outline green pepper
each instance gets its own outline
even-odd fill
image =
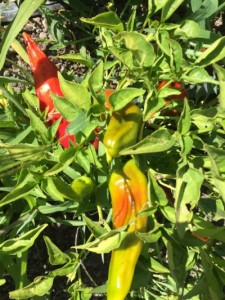
[[[132,103],[130,103],[122,109],[118,111],[113,112],[104,136],[103,142],[107,150],[108,154],[112,157],[117,156],[121,150],[127,147],[131,146],[136,143],[142,119],[142,115],[141,111],[138,106]]]
[[[89,177],[85,175],[83,175],[73,180],[71,186],[73,190],[79,197],[83,197],[89,194],[93,191],[94,185],[93,180]]]
[[[147,180],[145,176],[137,166],[134,160],[132,159],[125,164],[122,170],[113,172],[110,178],[109,185],[109,189],[112,201],[113,217],[113,224],[115,228],[130,224],[127,233],[127,234],[118,248],[114,249],[112,252],[109,269],[107,292],[107,300],[124,300],[130,289],[135,269],[136,264],[142,248],[143,242],[136,236],[135,232],[138,231],[142,232],[146,230],[147,224],[147,217],[142,215],[136,215],[148,207],[147,203],[148,199],[147,194]]]

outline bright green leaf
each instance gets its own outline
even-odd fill
[[[117,31],[121,31],[124,29],[122,21],[120,19],[115,12],[111,11],[107,12],[106,12],[99,14],[92,18],[86,18],[82,17],[81,20],[83,22],[96,26],[104,27],[108,29],[111,29]]]
[[[199,56],[195,62],[195,65],[204,66],[204,67],[212,64],[224,58],[225,56],[225,37],[221,37],[215,41],[210,47]]]
[[[122,230],[125,229],[121,227],[120,229],[116,229],[109,232],[101,236],[92,242],[90,242],[86,244],[74,247],[77,249],[85,249],[92,252],[99,253],[108,253],[114,249],[118,248],[121,243],[126,236],[128,234]]]
[[[51,265],[59,265],[67,263],[70,259],[69,256],[64,253],[52,242],[48,236],[44,236],[44,240],[46,245],[49,258],[49,261]]]
[[[89,110],[88,109],[91,103],[91,98],[90,94],[86,88],[82,85],[78,83],[69,81],[64,79],[62,75],[59,72],[58,75],[60,83],[60,86],[65,97],[66,98],[76,107],[79,109]]]
[[[85,65],[87,67],[91,68],[93,66],[93,62],[92,62],[91,58],[87,58],[82,55],[78,53],[78,54],[73,53],[69,53],[67,54],[59,55],[58,58],[66,60],[72,61]]]
[[[174,33],[176,35],[186,39],[190,39],[195,38],[199,36],[200,29],[198,24],[195,22],[191,20],[186,20],[182,22],[179,28],[176,28],[176,29]]]
[[[83,219],[87,225],[89,229],[97,239],[99,237],[106,233],[106,229],[104,228],[98,223],[94,221],[93,221],[85,215],[83,215]]]
[[[203,67],[193,67],[195,68],[191,68],[190,72],[189,72],[186,74],[181,76],[181,78],[185,81],[189,82],[191,84],[206,83],[206,82],[218,85],[218,81],[212,78],[208,73]]]
[[[219,105],[222,110],[225,110],[225,69],[216,64],[214,64],[214,68],[216,72],[217,76],[219,80],[219,82],[220,92],[218,97],[219,101]]]
[[[115,111],[122,109],[124,107],[134,99],[144,94],[145,92],[145,90],[136,88],[126,88],[119,90],[110,95],[109,100],[109,102],[112,106]]]
[[[184,99],[184,104],[183,108],[178,124],[178,131],[183,135],[187,134],[189,132],[191,124],[190,113],[190,108],[187,99]]]
[[[15,187],[13,190],[0,200],[0,207],[6,205],[15,201],[23,198],[31,193],[37,184],[36,182],[30,181],[32,182],[28,182],[22,186]]]
[[[53,276],[38,276],[40,277],[36,277],[32,283],[25,287],[11,292],[9,292],[9,299],[27,299],[36,296],[44,296],[51,288],[53,284],[54,278]]]
[[[12,255],[15,255],[22,252],[27,251],[34,243],[36,239],[44,229],[48,226],[47,224],[43,224],[43,225],[37,227],[23,234],[18,237],[6,240],[6,241],[0,244],[0,252],[5,253]]]
[[[136,68],[137,67],[147,68],[153,65],[155,58],[155,54],[153,46],[147,40],[145,36],[137,32],[121,32],[116,36],[116,40],[117,40],[124,43],[125,47],[129,50],[131,50],[133,55],[133,64]]]
[[[164,152],[172,148],[175,143],[175,139],[171,136],[167,129],[162,128],[164,129],[159,129],[154,132],[149,136],[148,136],[138,143],[128,148],[122,150],[119,154],[122,155],[131,155],[135,154],[152,153]]]
[[[165,4],[162,8],[162,10],[161,21],[164,22],[172,16],[172,15],[184,1],[185,0],[167,0]]]

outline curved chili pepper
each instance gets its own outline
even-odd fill
[[[31,69],[33,74],[35,86],[36,93],[38,98],[39,98],[41,111],[44,111],[48,106],[49,114],[49,121],[48,122],[50,125],[61,117],[61,114],[56,111],[53,100],[50,94],[51,92],[58,96],[63,96],[60,86],[59,80],[57,74],[58,71],[55,65],[47,56],[31,37],[28,33],[23,32],[23,36],[27,51],[30,61]],[[62,118],[57,133],[57,140],[59,140],[60,144],[66,148],[70,147],[69,146],[69,141],[75,142],[74,135],[69,135],[66,133],[66,129],[69,123],[66,119]]]
[[[104,136],[103,142],[110,156],[113,157],[117,156],[121,150],[127,147],[131,146],[136,143],[140,127],[142,120],[142,115],[141,111],[138,106],[132,103],[130,103],[122,109],[118,111],[113,112]]]
[[[137,216],[137,214],[147,208],[147,203],[148,199],[147,194],[147,180],[145,176],[137,166],[133,159],[127,162],[121,171],[113,172],[110,178],[109,185],[109,189],[112,201],[113,217],[113,224],[115,228],[118,228],[125,225],[130,224],[126,236],[118,248],[113,250],[112,253],[110,262],[108,278],[107,295],[107,300],[124,300],[130,289],[137,261],[141,251],[143,243],[135,234],[136,231],[145,231],[147,226],[147,216]]]

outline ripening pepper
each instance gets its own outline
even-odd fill
[[[112,201],[113,219],[113,224],[115,228],[118,228],[125,225],[130,224],[126,235],[119,247],[113,250],[112,252],[109,269],[107,291],[107,300],[124,300],[130,289],[135,269],[136,264],[142,248],[143,242],[136,236],[135,232],[137,231],[141,232],[146,231],[147,223],[147,216],[137,216],[137,214],[147,208],[148,204],[147,203],[148,199],[147,194],[147,180],[145,176],[137,166],[134,160],[130,159],[124,166],[122,170],[113,172],[110,178],[109,185],[109,189]]]
[[[48,124],[50,125],[56,121],[61,117],[60,113],[56,111],[53,100],[50,94],[51,92],[58,96],[63,96],[60,86],[59,80],[57,74],[58,71],[55,65],[47,56],[31,37],[28,33],[23,32],[24,43],[25,43],[30,62],[31,68],[33,74],[35,86],[36,94],[39,99],[41,111],[44,111],[48,106],[48,117],[49,119]],[[69,123],[66,119],[62,118],[57,133],[57,140],[59,140],[60,144],[66,148],[70,147],[69,146],[69,141],[75,142],[74,135],[69,135],[66,133],[66,129]]]
[[[107,150],[108,154],[112,157],[117,156],[121,150],[127,147],[131,146],[137,142],[138,135],[142,120],[142,115],[141,111],[138,106],[132,103],[130,103],[123,108],[123,109],[113,112],[104,136],[103,142]]]
[[[109,102],[109,97],[116,91],[113,89],[104,89],[104,91],[106,98],[105,106],[108,110],[109,109],[111,108],[111,104]]]

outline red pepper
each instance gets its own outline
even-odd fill
[[[51,92],[58,96],[64,96],[61,90],[59,80],[57,74],[58,71],[55,65],[47,56],[31,37],[30,35],[24,32],[23,35],[24,40],[29,58],[34,79],[36,94],[40,101],[40,107],[43,112],[48,106],[49,114],[49,119],[48,123],[50,125],[60,118],[61,114],[56,111],[53,100],[50,95],[50,91]],[[66,129],[69,123],[66,119],[62,118],[57,133],[57,139],[63,147],[68,148],[69,146],[69,141],[75,142],[74,135],[69,135],[66,133]]]

